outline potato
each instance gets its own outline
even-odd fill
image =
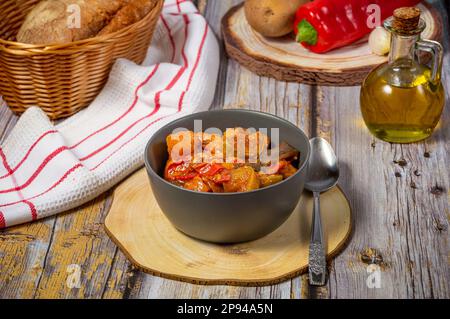
[[[243,161],[249,159],[249,156],[252,156],[252,158],[257,159],[262,152],[262,151],[266,150],[269,144],[269,139],[267,135],[261,132],[252,130],[244,129],[239,127],[237,128],[228,128],[225,133],[223,138],[224,142],[224,150],[228,158],[234,157],[238,157],[238,155],[243,155],[239,157],[243,157],[245,154],[245,159],[243,158],[238,158]],[[232,148],[234,150],[234,154],[228,154],[227,151],[231,152]],[[238,154],[239,150],[245,152],[244,154]]]
[[[260,173],[258,176],[259,176],[261,187],[267,187],[280,182],[283,180],[283,175],[277,174],[268,175]]]
[[[310,0],[246,0],[244,5],[246,18],[252,28],[264,36],[271,37],[280,37],[292,32],[295,18],[295,14],[298,8]]]
[[[248,166],[244,166],[237,168],[230,171],[231,179],[227,182],[223,184],[225,192],[243,192],[258,189],[260,186],[260,182],[256,172],[252,168]]]
[[[184,184],[184,188],[189,190],[201,192],[208,192],[211,190],[209,186],[203,181],[201,177],[197,176],[192,179],[185,182]]]
[[[192,151],[194,147],[194,133],[190,131],[179,131],[181,132],[171,134],[166,137],[166,142],[169,154],[169,158],[172,158],[174,156],[184,156],[191,155]],[[183,154],[186,150],[189,154]],[[174,153],[171,152],[174,151]]]

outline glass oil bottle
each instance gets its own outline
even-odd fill
[[[388,62],[377,67],[369,74],[362,85],[360,99],[363,118],[370,132],[378,138],[387,142],[402,143],[409,143],[422,140],[430,136],[435,128],[441,116],[445,102],[445,94],[441,79],[443,56],[443,48],[438,42],[420,39],[420,35],[425,28],[425,23],[420,17],[420,10],[416,8],[400,8],[395,11],[393,16],[385,21],[384,26],[392,34],[391,49]],[[431,68],[420,62],[419,54],[422,50],[432,54]]]

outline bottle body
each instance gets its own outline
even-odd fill
[[[424,20],[420,18],[420,10],[413,7],[406,7],[395,10],[393,16],[384,22],[384,26],[391,34],[391,47],[388,62],[377,67],[369,73],[362,85],[360,100],[363,118],[371,133],[382,140],[395,143],[410,143],[422,140],[430,136],[439,122],[445,103],[445,94],[441,79],[443,59],[443,46],[435,41],[421,39],[420,35],[426,27]],[[432,55],[430,67],[421,62],[421,52],[426,52]]]
[[[378,138],[387,142],[402,143],[408,143],[420,141],[430,136],[433,132],[440,119],[445,103],[445,93],[441,81],[435,82],[430,80],[431,70],[426,66],[409,59],[404,61],[399,60],[394,63],[383,64],[374,69],[365,80],[362,86],[360,99],[363,118],[370,132]]]

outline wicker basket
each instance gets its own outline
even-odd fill
[[[1,0],[0,7],[0,94],[14,113],[18,114],[23,113],[29,106],[38,106],[44,110],[52,120],[69,116],[89,104],[98,94],[107,80],[111,67],[117,58],[126,58],[140,64],[144,60],[160,13],[163,5],[163,0],[155,0],[155,6],[145,18],[134,24],[116,32],[102,36],[62,45],[32,45],[15,42],[15,37],[23,21],[27,14],[40,0]]]

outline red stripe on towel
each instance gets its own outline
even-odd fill
[[[7,189],[3,190],[0,190],[0,194],[16,191],[19,191],[25,188],[33,182],[33,181],[48,164],[49,162],[59,154],[64,151],[69,149],[65,146],[64,146],[57,149],[48,156],[40,165],[37,169],[32,175],[25,183],[20,186],[16,184],[14,188]],[[0,152],[0,156],[2,154],[1,150]]]
[[[134,100],[132,104],[127,110],[127,111],[118,118],[109,124],[102,128],[92,133],[86,137],[82,140],[67,149],[73,149],[75,148],[93,136],[110,127],[119,121],[127,115],[134,108],[137,103],[139,99],[138,92],[143,86],[149,82],[151,78],[155,75],[159,67],[159,64],[157,64],[147,78],[143,82],[139,84],[135,90],[135,96]],[[140,119],[142,120],[137,121],[127,128],[122,134],[111,141],[90,154],[80,159],[82,161],[91,157],[97,154],[115,142],[119,138],[135,125],[145,118]],[[45,158],[43,163],[38,167],[38,171],[33,172],[32,178],[30,182],[39,174],[43,167],[45,167],[51,159],[55,157],[58,154],[64,150],[60,148]],[[184,68],[178,72],[178,73],[166,89],[166,90],[172,88],[184,72]],[[24,188],[17,185],[14,189],[4,190],[0,190],[0,193],[6,193],[12,191],[18,190]],[[46,135],[50,132],[45,132],[33,145],[35,146]],[[160,105],[158,104],[153,112],[149,116],[155,115],[159,109]],[[186,38],[183,47],[183,53],[186,42]],[[157,96],[156,101],[159,101],[159,96]],[[25,161],[25,157],[21,162],[23,163]],[[25,187],[29,185],[29,183],[26,183]],[[157,93],[161,94],[161,91]],[[30,150],[28,153],[32,151]]]
[[[44,195],[55,188],[56,187],[64,181],[68,176],[79,168],[83,167],[83,165],[81,164],[77,164],[67,171],[59,180],[46,190],[42,192],[41,193],[27,199],[27,201],[29,201]],[[19,203],[23,203],[25,201],[22,200],[18,201],[5,204],[1,204],[0,207],[5,207],[14,205]]]
[[[23,158],[12,170],[8,171],[8,173],[0,177],[0,179],[6,178],[7,177],[14,173],[25,161],[29,156],[31,152],[42,139],[47,136],[51,134],[53,134],[57,132],[56,130],[50,130],[52,131],[48,131],[41,135],[31,146]]]
[[[140,89],[154,76],[159,67],[159,64],[156,64],[152,71],[149,75],[144,81],[138,85],[135,91],[135,98],[131,106],[118,118],[104,127],[94,132],[69,148],[66,149],[73,149],[90,138],[115,124],[122,119],[133,109],[137,102],[138,98],[137,94]],[[50,134],[57,133],[57,130],[49,130],[51,131],[44,132],[33,144],[29,149],[23,158],[18,164],[15,168],[8,172],[8,174],[1,176],[0,179],[5,178],[11,175],[20,168],[20,167],[26,160],[29,156],[31,152],[44,137]],[[48,161],[48,156],[44,161]]]
[[[0,213],[0,229],[2,229],[6,227],[6,222],[4,216],[4,215],[1,211]]]
[[[37,219],[37,212],[36,208],[34,204],[27,200],[23,200],[23,203],[27,204],[30,208],[31,214],[32,215],[32,219],[33,221]]]
[[[205,24],[205,30],[202,39],[200,47],[199,55],[198,53],[193,70],[190,75],[189,77],[188,84],[186,90],[182,92],[180,98],[178,108],[179,112],[181,110],[185,94],[190,88],[192,81],[194,75],[199,63],[201,55],[202,50],[205,42],[209,27],[208,28],[208,24]]]
[[[185,65],[180,69],[171,81],[164,90],[158,91],[155,95],[155,107],[153,111],[149,114],[139,119],[129,126],[112,140],[95,151],[81,158],[80,157],[80,161],[84,161],[94,156],[108,147],[119,139],[127,133],[131,129],[137,124],[144,120],[153,116],[159,111],[161,106],[160,101],[161,94],[172,89],[175,85],[180,79],[188,67],[188,62],[184,52],[187,40],[188,33],[187,31],[188,29],[189,19],[187,16],[184,20],[186,24],[186,36],[183,45],[182,50],[182,54],[184,61]]]
[[[173,63],[175,58],[176,48],[174,39],[171,31],[167,23],[167,22],[163,16],[164,15],[161,15],[161,19],[163,23],[163,24],[167,30],[168,31],[170,43],[171,43],[172,51],[171,63]]]
[[[84,166],[80,163],[74,166],[70,169],[54,184],[49,188],[43,192],[26,200],[28,201],[40,197],[47,193],[56,187],[60,184],[73,172],[79,168]],[[192,79],[197,68],[198,62],[202,53],[208,29],[208,26],[206,25],[204,34],[202,38],[202,41],[199,48],[196,59],[196,65],[193,69],[190,75],[190,79]],[[119,149],[131,141],[149,127],[153,124],[166,117],[171,115],[167,115],[156,120],[148,125],[131,139],[119,147]],[[18,201],[11,203],[5,204],[1,204],[0,207],[4,207],[14,205],[25,201]],[[107,158],[100,163],[100,164],[95,167],[96,169],[101,164],[106,161]],[[190,85],[188,82],[187,91]],[[114,154],[110,154],[109,158]],[[118,149],[114,151],[115,153]]]
[[[133,102],[126,112],[124,113],[118,118],[104,127],[92,133],[77,143],[71,146],[70,149],[74,149],[75,148],[93,136],[105,130],[115,124],[122,119],[129,113],[131,112],[137,103],[139,99],[138,95],[138,91],[146,84],[147,84],[157,71],[160,65],[156,64],[154,68],[147,78],[141,83],[136,87],[134,94],[134,98]]]
[[[5,167],[11,175],[13,181],[14,187],[19,188],[18,183],[10,166],[2,149],[0,147],[0,156],[2,157],[3,163]],[[31,212],[32,220],[36,220],[37,218],[37,211],[34,204],[29,201],[25,201],[22,192],[18,190],[18,194],[21,200],[29,206]],[[2,216],[3,220],[3,225],[4,223],[4,216]],[[2,228],[1,226],[0,224],[0,228]]]
[[[96,169],[100,166],[126,145],[133,140],[148,128],[155,123],[163,119],[174,115],[178,113],[182,110],[182,100],[184,96],[184,94],[180,97],[180,98],[178,111],[174,114],[169,115],[159,118],[153,122],[151,123],[143,129],[137,134],[114,151],[98,164],[94,167],[91,169],[94,170]],[[190,89],[190,84],[198,66],[201,55],[208,31],[208,26],[206,23],[205,29],[200,46],[196,59],[196,61],[193,69],[191,72],[186,90],[182,92],[184,93]]]

